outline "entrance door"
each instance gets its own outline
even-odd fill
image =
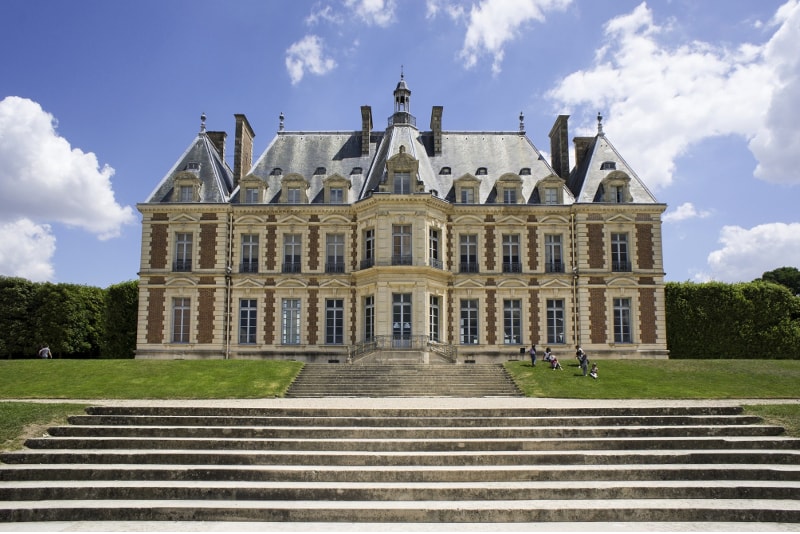
[[[393,348],[411,348],[411,294],[406,293],[404,294],[393,294],[392,332],[393,336],[392,344]]]

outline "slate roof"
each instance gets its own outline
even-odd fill
[[[183,154],[159,183],[145,202],[150,203],[173,202],[173,192],[176,175],[185,171],[193,172],[201,181],[200,194],[200,203],[225,203],[229,201],[234,182],[232,169],[222,160],[215,146],[204,132],[200,132]],[[191,170],[199,165],[199,169]]]

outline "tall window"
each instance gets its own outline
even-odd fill
[[[326,299],[326,319],[325,336],[326,344],[343,344],[344,325],[343,321],[344,313],[343,299]]]
[[[173,305],[172,343],[190,343],[190,317],[191,307],[189,298],[173,298]]]
[[[368,296],[364,298],[364,341],[371,341],[374,339],[375,323],[375,317],[374,296]]]
[[[286,273],[297,273],[301,272],[301,267],[302,259],[301,254],[302,248],[301,235],[297,234],[286,234],[284,237],[284,260],[282,272]]]
[[[557,235],[549,234],[545,236],[545,271],[551,273],[557,273],[564,272],[564,267],[562,259],[562,235]]]
[[[258,236],[254,234],[244,234],[241,238],[241,259],[240,272],[245,272],[254,273],[258,272],[259,256]]]
[[[553,187],[549,187],[544,189],[545,197],[545,204],[550,205],[554,205],[558,204],[558,189]]]
[[[440,341],[440,297],[431,295],[430,298],[429,321],[429,337],[431,341]]]
[[[625,272],[631,271],[631,265],[628,253],[628,235],[625,233],[611,233],[611,241],[612,271]]]
[[[561,299],[549,299],[546,301],[547,311],[547,342],[551,344],[561,344],[565,343],[564,301]]]
[[[470,204],[474,203],[475,199],[475,192],[474,188],[470,187],[461,188],[461,196],[460,203],[466,204]]]
[[[245,203],[252,204],[259,203],[259,189],[254,187],[250,188],[245,188]]]
[[[514,234],[512,235],[502,235],[503,272],[510,273],[516,273],[521,272],[520,249],[520,240],[519,235]]]
[[[392,260],[392,265],[412,265],[412,260],[411,239],[412,235],[411,230],[411,225],[393,225],[392,228],[393,235],[392,236],[393,241]]]
[[[616,203],[623,203],[624,199],[625,187],[622,185],[609,185],[609,192],[607,197],[609,202]]]
[[[345,269],[344,252],[344,234],[328,234],[326,238],[326,262],[325,269],[327,273],[343,273]]]
[[[478,344],[478,301],[475,299],[461,299],[460,322],[460,340],[461,344]]]
[[[175,252],[175,261],[173,271],[180,272],[188,272],[192,270],[192,233],[176,233]]]
[[[336,188],[329,188],[329,203],[334,204],[344,204],[344,190],[340,186]]]
[[[282,304],[282,335],[281,340],[283,344],[300,344],[300,299],[283,299]]]
[[[430,266],[441,269],[442,267],[442,262],[440,258],[440,244],[439,239],[440,233],[438,229],[430,228],[429,233],[429,254]]]
[[[289,188],[287,192],[287,202],[291,204],[297,204],[302,203],[301,188]]]
[[[516,189],[512,188],[503,188],[503,203],[508,204],[517,204],[517,193]]]
[[[504,333],[504,344],[522,344],[521,323],[521,300],[504,300],[503,309],[504,317],[503,321]]]
[[[632,343],[631,328],[631,302],[629,298],[615,298],[613,302],[614,310],[614,341],[617,343]]]
[[[240,299],[239,329],[239,344],[256,344],[257,313],[257,299]]]
[[[364,256],[362,262],[361,269],[368,268],[374,265],[375,255],[375,229],[368,229],[364,231]]]
[[[465,273],[474,273],[479,272],[477,249],[477,235],[472,234],[468,235],[460,235],[460,272]]]
[[[185,186],[180,186],[179,190],[180,202],[194,202],[194,186],[189,186],[183,185]]]
[[[394,194],[407,194],[411,193],[411,178],[410,173],[406,172],[394,172],[393,184]]]
[[[392,295],[392,346],[396,348],[410,348],[412,337],[412,295],[409,293],[396,293]]]

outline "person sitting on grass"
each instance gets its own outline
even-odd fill
[[[597,379],[598,377],[598,367],[596,363],[593,363],[592,366],[590,373],[589,372],[590,376],[594,379]]]
[[[549,347],[547,347],[545,351],[543,359],[545,359],[543,360],[549,362],[552,360],[553,356],[551,352],[551,348]]]
[[[555,355],[553,355],[552,354],[550,362],[552,371],[553,370],[560,369],[558,370],[563,370],[563,369]]]

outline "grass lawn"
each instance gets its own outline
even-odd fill
[[[282,397],[303,364],[289,361],[213,360],[37,360],[0,360],[0,399],[206,399]],[[800,361],[772,360],[598,360],[600,378],[596,380],[583,376],[575,361],[564,360],[564,371],[552,371],[543,362],[532,368],[528,362],[507,362],[506,367],[522,391],[531,397],[598,399],[800,399]],[[0,402],[0,445],[6,450],[21,447],[22,438],[40,434],[49,426],[65,423],[66,415],[82,413],[84,405],[54,403]],[[767,422],[784,426],[789,434],[800,437],[800,404],[745,406],[746,412],[763,416]]]
[[[35,360],[0,360],[0,399],[213,399],[236,398],[269,398],[282,396],[303,365],[299,362],[270,360]]]

